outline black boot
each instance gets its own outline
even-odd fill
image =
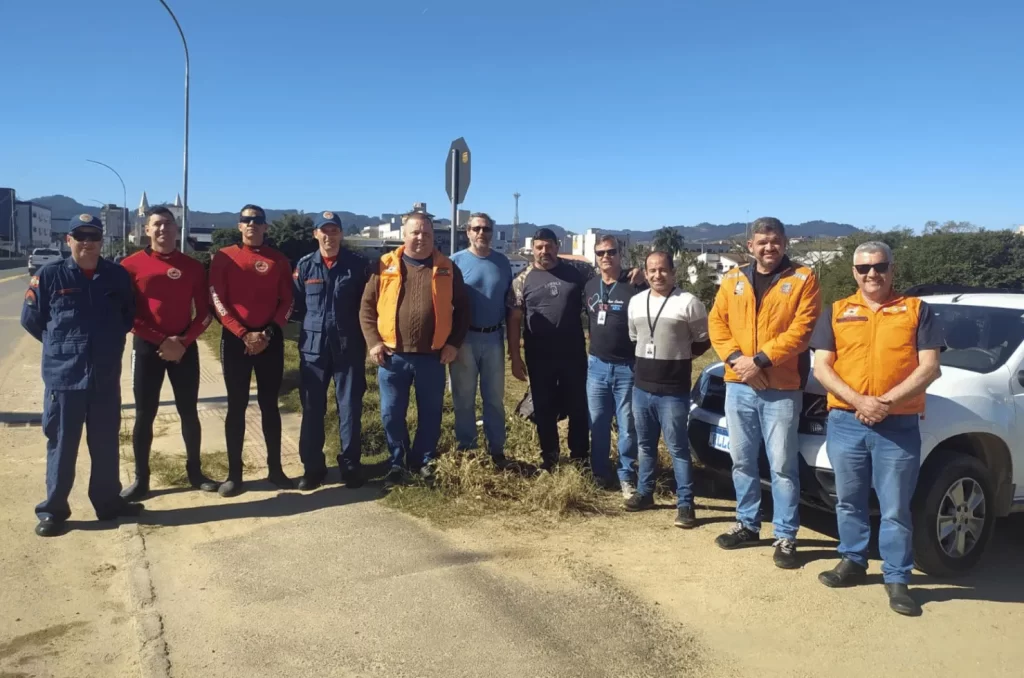
[[[150,491],[149,482],[149,475],[136,474],[136,480],[129,486],[121,491],[120,495],[126,502],[137,502],[147,497]]]
[[[323,483],[327,474],[326,470],[324,471],[310,473],[306,473],[298,480],[297,487],[300,491],[311,491],[320,487]]]
[[[207,492],[216,492],[220,484],[205,476],[202,472],[201,466],[198,460],[189,460],[186,465],[186,470],[189,483],[192,488]]]
[[[341,479],[347,489],[356,489],[363,486],[365,482],[361,469],[356,468],[347,470],[341,471]]]
[[[909,589],[906,584],[898,583],[886,583],[885,588],[889,598],[890,608],[899,614],[907,616],[920,616],[922,612],[920,605],[910,596]]]
[[[225,482],[220,484],[217,490],[221,497],[230,497],[235,496],[243,492],[243,485],[241,478],[235,479],[230,476]]]
[[[291,489],[295,489],[295,484],[292,479],[288,478],[281,467],[271,467],[268,474],[267,480],[276,487],[283,490]]]
[[[65,522],[56,520],[50,517],[45,517],[39,521],[35,529],[36,535],[43,537],[51,537],[58,536],[64,533],[65,529]]]
[[[820,573],[818,577],[821,583],[831,588],[844,588],[864,583],[866,575],[866,568],[844,557],[837,566],[831,570]]]

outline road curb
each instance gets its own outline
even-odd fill
[[[129,604],[139,643],[139,657],[140,677],[145,678],[170,678],[170,664],[167,645],[163,633],[163,619],[156,607],[155,594],[151,578],[144,538],[137,523],[120,525],[119,529],[125,536],[124,546],[127,566]]]

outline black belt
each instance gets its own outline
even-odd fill
[[[490,333],[501,330],[503,328],[503,324],[499,324],[494,326],[483,328],[476,327],[470,326],[468,330],[480,333]]]

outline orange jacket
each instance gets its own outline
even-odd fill
[[[401,262],[405,247],[401,247],[380,257],[377,309],[377,318],[378,331],[384,344],[393,349],[397,347],[397,331],[398,303],[402,286]],[[452,331],[453,319],[454,263],[435,249],[432,255],[432,264],[433,272],[431,288],[435,322],[431,348],[437,351],[444,346]]]
[[[759,310],[756,303],[753,285],[754,266],[750,264],[733,269],[723,276],[709,319],[709,333],[714,350],[726,364],[724,380],[734,382],[741,381],[729,365],[731,359],[742,356],[752,357],[765,371],[771,389],[799,390],[809,368],[808,346],[815,323],[821,311],[820,289],[814,273],[807,267],[794,264],[787,258],[782,265],[782,269],[763,296]],[[800,367],[801,354],[806,354],[804,371]]]
[[[921,299],[914,297],[898,297],[887,302],[874,312],[866,305],[859,291],[850,297],[834,302],[831,321],[835,342],[835,360],[833,368],[839,377],[858,394],[880,397],[907,378],[919,365],[917,334],[921,319]],[[890,414],[923,414],[925,407],[926,394],[922,394],[891,407]],[[829,392],[828,407],[853,410],[851,406]]]

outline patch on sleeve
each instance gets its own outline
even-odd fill
[[[39,286],[39,277],[37,276],[32,276],[30,279],[29,283],[29,287],[32,288],[38,288]]]
[[[33,289],[28,289],[25,294],[25,305],[32,307],[37,307],[38,303],[37,292]]]
[[[292,276],[294,280],[298,280],[299,278],[299,269],[296,267],[293,272]]]

